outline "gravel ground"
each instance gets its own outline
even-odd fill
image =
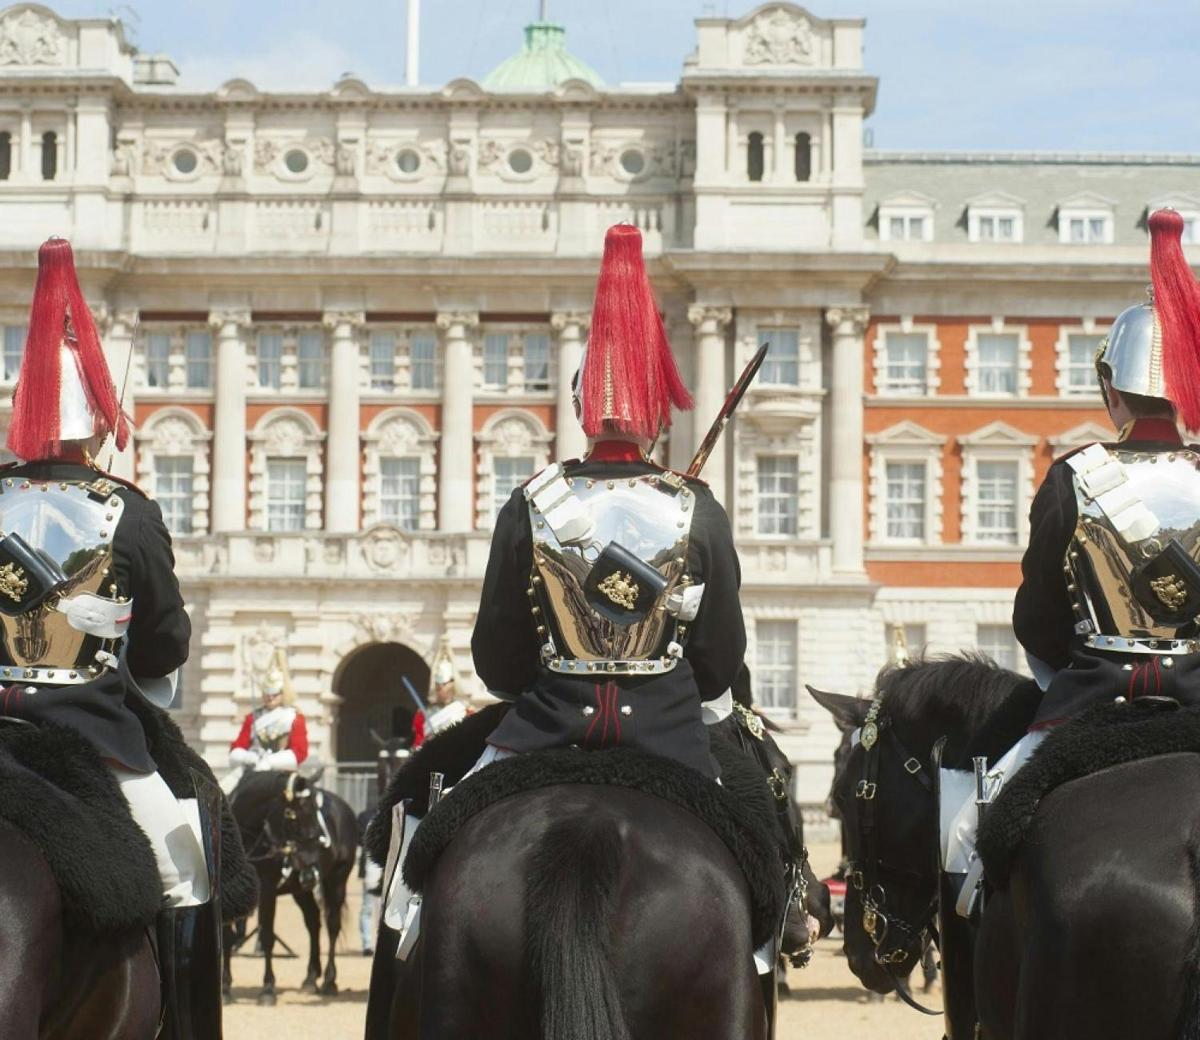
[[[248,956],[233,957],[235,1003],[226,1008],[224,1033],[226,1040],[358,1040],[362,1035],[370,960],[362,956],[358,944],[358,881],[352,878],[352,903],[339,949],[338,967],[341,992],[333,999],[306,995],[297,992],[304,974],[307,952],[299,959],[276,959],[275,968],[280,999],[276,1008],[258,1007],[254,1002],[261,981],[262,961]],[[821,942],[809,968],[789,971],[790,998],[783,1002],[777,1040],[849,1040],[860,1037],[885,1037],[889,1040],[940,1040],[942,1019],[922,1016],[891,998],[881,1002],[871,1000],[848,969],[840,951],[840,936],[836,935]],[[307,942],[299,912],[290,899],[281,904],[277,919],[282,937],[297,951],[307,951]],[[814,866],[821,877],[831,869],[837,854],[836,847],[823,845],[812,848]],[[923,1002],[934,1008],[940,1007],[940,996],[936,989]]]

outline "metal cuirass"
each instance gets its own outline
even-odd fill
[[[1151,453],[1093,446],[1067,460],[1073,470],[1078,520],[1064,566],[1077,617],[1077,631],[1091,648],[1125,653],[1186,653],[1199,651],[1196,620],[1200,612],[1200,454],[1189,448]]]
[[[284,706],[271,709],[259,709],[255,716],[252,728],[255,742],[266,752],[275,752],[286,749],[289,745],[292,728],[297,715],[297,709],[290,706]]]
[[[695,609],[680,609],[689,591],[699,593],[686,574],[688,545],[695,504],[695,494],[675,474],[660,472],[630,477],[585,478],[568,476],[558,463],[534,477],[525,490],[534,542],[529,600],[542,644],[542,659],[549,670],[566,674],[601,671],[616,675],[671,672],[682,653],[681,641]]]
[[[129,601],[117,599],[113,566],[113,535],[125,508],[113,482],[99,476],[93,480],[33,480],[21,477],[0,479],[0,535],[19,535],[43,560],[53,563],[64,578],[45,601],[21,613],[0,613],[3,648],[0,652],[0,678],[64,685],[87,682],[104,670],[96,663],[96,651],[114,649],[118,641],[78,629],[63,608],[67,605],[96,604],[113,615],[123,614],[127,623]],[[0,567],[0,595],[17,602],[25,579],[19,567]]]

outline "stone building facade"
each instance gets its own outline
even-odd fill
[[[1008,619],[1030,495],[1052,455],[1103,430],[1088,367],[1099,333],[1145,282],[1147,206],[1170,203],[1197,219],[1197,157],[906,154],[863,151],[878,84],[862,65],[863,21],[822,19],[790,3],[767,3],[735,19],[703,17],[676,84],[607,86],[576,60],[508,63],[498,80],[379,91],[350,76],[315,94],[268,93],[239,78],[203,94],[181,88],[171,59],[134,51],[116,20],[65,20],[38,4],[0,11],[0,302],[5,383],[16,377],[38,243],[52,233],[71,238],[116,374],[129,369],[125,399],[138,424],[134,447],[112,465],[158,498],[175,533],[179,572],[197,631],[177,716],[210,759],[220,762],[275,647],[284,647],[317,753],[343,763],[371,757],[370,733],[404,725],[405,677],[422,690],[438,642],[448,640],[466,688],[484,694],[470,667],[469,643],[494,512],[510,490],[548,460],[580,453],[568,385],[582,352],[603,230],[619,220],[638,225],[674,347],[697,402],[658,448],[663,461],[684,467],[737,371],[764,339],[772,355],[705,474],[728,511],[740,544],[750,663],[759,700],[784,725],[802,799],[823,800],[835,734],[802,685],[865,691],[886,657],[890,626],[904,625],[910,645],[946,651],[977,645],[1017,665]],[[565,53],[562,28],[541,23],[528,39]],[[537,70],[580,70],[564,80]]]

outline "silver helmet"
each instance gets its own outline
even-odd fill
[[[1120,391],[1155,398],[1167,398],[1163,369],[1162,329],[1152,302],[1130,306],[1120,313],[1099,346],[1096,357],[1097,367],[1113,388]]]

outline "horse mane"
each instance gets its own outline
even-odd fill
[[[877,678],[876,691],[888,716],[896,722],[932,734],[931,741],[945,734],[949,739],[943,761],[949,767],[968,760],[972,754],[982,754],[990,760],[1005,751],[1025,732],[1041,693],[1035,682],[999,665],[978,651],[917,658],[905,665],[886,667]]]

